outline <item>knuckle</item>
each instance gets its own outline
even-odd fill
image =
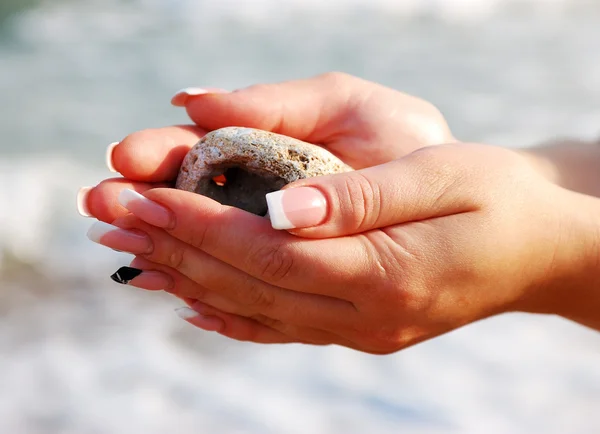
[[[277,319],[271,318],[261,314],[254,314],[256,315],[251,315],[249,318],[254,321],[267,327],[277,330],[279,330],[283,328],[283,323]]]
[[[271,94],[272,94],[278,85],[279,84],[265,83],[257,83],[236,91],[233,93],[239,93],[240,98],[257,98],[261,100]]]
[[[254,285],[247,288],[247,303],[253,308],[260,311],[266,312],[270,311],[273,307],[275,303],[275,298],[272,292],[268,291],[263,287],[258,285]]]
[[[127,215],[119,217],[111,223],[114,225],[120,227],[124,229],[137,229],[148,232],[148,226],[137,217],[132,214],[127,214]]]
[[[342,215],[352,216],[347,229],[360,232],[366,228],[370,228],[380,220],[381,214],[381,205],[382,193],[378,184],[372,181],[358,170],[344,177],[343,189],[340,202]]]
[[[472,165],[469,160],[464,158],[465,151],[468,145],[451,143],[423,147],[413,152],[410,157],[416,163],[423,174],[423,181],[431,181],[453,179],[471,170]]]
[[[471,182],[473,170],[469,162],[463,158],[459,148],[453,144],[445,144],[419,149],[410,156],[418,169],[418,190],[417,194],[426,205],[432,209],[443,208],[449,204],[463,202],[460,198],[465,196],[464,191],[469,191],[474,194],[468,196],[473,203],[478,195],[474,189],[476,185]]]
[[[318,78],[328,83],[335,84],[340,84],[348,82],[355,80],[355,77],[347,73],[338,71],[331,71],[319,75]]]
[[[290,276],[294,267],[294,254],[286,247],[282,243],[276,244],[263,245],[255,250],[250,256],[254,261],[257,273],[259,277],[269,282],[276,283],[284,280]]]
[[[263,129],[267,129],[273,132],[280,132],[285,124],[286,110],[286,106],[285,101],[278,97],[281,90],[285,87],[286,83],[258,83],[233,92],[237,95],[238,103],[248,104],[262,106],[263,110],[261,110],[260,121],[259,123],[263,124]]]
[[[165,256],[165,265],[169,266],[169,267],[177,270],[181,269],[184,263],[185,255],[185,249],[176,245],[173,249],[168,252]]]
[[[203,286],[195,283],[187,284],[183,283],[176,289],[172,292],[178,295],[190,298],[193,298],[195,302],[202,302],[207,301],[208,290]],[[203,311],[198,313],[204,313]]]
[[[272,84],[260,83],[256,83],[258,84],[253,84],[235,92],[254,93],[260,94],[264,93],[268,93],[272,89],[274,85]]]
[[[384,306],[389,310],[406,309],[407,300],[422,292],[427,282],[425,279],[431,279],[432,268],[429,250],[424,249],[420,240],[411,236],[406,232],[398,232],[390,233],[391,228],[384,228],[379,231],[362,234],[357,239],[362,240],[365,264],[360,275],[361,281],[371,285],[373,281],[378,282],[378,290],[370,291],[357,300],[370,306]]]
[[[206,224],[202,225],[198,225],[190,231],[188,242],[191,245],[201,250],[204,250],[205,244],[207,240],[207,236],[209,232],[209,226]]]
[[[192,291],[190,291],[191,296],[197,301],[201,302],[206,300],[207,294],[207,289],[203,287],[199,286],[195,286]]]
[[[423,169],[442,169],[447,165],[443,163],[448,161],[448,158],[452,158],[457,152],[451,151],[448,148],[454,147],[454,145],[448,144],[441,144],[433,146],[426,146],[413,151],[410,157],[416,161]]]
[[[395,329],[392,330],[380,329],[365,337],[364,345],[372,352],[378,354],[391,354],[400,350],[405,346],[405,338],[402,332]]]

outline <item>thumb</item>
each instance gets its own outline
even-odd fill
[[[284,83],[255,85],[244,89],[232,92],[213,91],[196,93],[187,96],[183,102],[179,101],[178,94],[174,100],[177,105],[184,105],[190,118],[199,126],[209,131],[230,126],[242,126],[261,129],[293,137],[302,140],[316,143],[326,140],[334,133],[340,122],[336,122],[345,118],[354,100],[374,85],[364,80],[342,73],[327,73],[309,79],[290,81]]]
[[[470,211],[478,208],[475,195],[477,183],[469,182],[469,164],[465,161],[464,154],[457,151],[457,145],[441,145],[420,149],[400,159],[381,165],[350,172],[306,179],[289,184],[281,190],[266,195],[270,219],[274,229],[287,230],[297,235],[309,238],[322,238],[344,236],[393,225]]]

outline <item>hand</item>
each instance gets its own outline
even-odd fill
[[[175,104],[185,106],[189,117],[199,126],[209,131],[228,126],[243,126],[271,131],[323,146],[356,169],[377,165],[400,157],[424,146],[452,142],[454,139],[443,116],[433,105],[425,101],[389,88],[342,73],[329,73],[306,80],[292,81],[279,84],[259,85],[231,93],[205,94],[197,95],[198,89],[191,96],[184,92],[178,94],[173,100]]]
[[[169,185],[176,177],[185,154],[208,131],[228,126],[247,126],[279,133],[324,146],[354,168],[361,168],[380,164],[407,154],[420,147],[454,141],[446,122],[438,110],[428,102],[358,78],[338,73],[330,73],[306,80],[292,81],[279,84],[259,85],[231,93],[213,90],[194,96],[179,92],[173,103],[184,105],[195,126],[176,126],[133,133],[114,147],[109,148],[108,163],[126,179],[108,179],[93,189],[85,189],[79,200],[84,212],[108,223],[127,212],[115,200],[120,190],[127,187],[142,192],[151,188]]]
[[[600,164],[600,142],[596,141],[568,139],[557,139],[539,145],[533,148],[526,149],[521,151],[549,180],[567,189],[600,198],[600,172],[598,168]]]
[[[305,180],[287,186],[280,202],[270,203],[270,211],[286,214],[289,210],[274,209],[286,202],[285,195],[321,195],[326,208],[318,220],[296,219],[302,210],[294,209],[288,221],[303,221],[303,227],[274,232],[267,220],[215,202],[203,196],[170,189],[152,189],[141,196],[127,190],[120,199],[133,214],[114,222],[123,229],[97,233],[97,242],[139,255],[133,264],[163,279],[169,291],[188,300],[201,315],[186,316],[191,323],[236,339],[258,342],[299,342],[342,345],[371,353],[390,353],[489,316],[510,311],[554,313],[600,327],[597,311],[600,303],[598,270],[598,200],[564,190],[546,180],[518,153],[490,146],[461,144],[427,147],[389,163],[353,172]]]

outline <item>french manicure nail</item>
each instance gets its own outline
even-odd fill
[[[182,107],[185,106],[189,97],[208,94],[221,93],[228,93],[228,91],[223,89],[215,88],[188,87],[180,90],[173,96],[171,100],[171,104],[178,107]]]
[[[131,189],[123,189],[119,194],[118,199],[119,203],[133,214],[149,224],[162,228],[170,228],[173,222],[173,217],[171,211]]]
[[[176,314],[181,318],[185,320],[188,320],[193,318],[199,315],[197,312],[192,309],[188,307],[180,307],[175,309]]]
[[[110,248],[134,254],[150,253],[153,247],[151,239],[146,234],[141,234],[112,225],[101,221],[96,221],[89,229],[86,236],[92,241]]]
[[[116,147],[120,142],[114,142],[110,144],[109,144],[106,151],[105,158],[106,165],[108,168],[110,172],[116,173],[117,171],[114,166],[113,161],[113,156],[114,150]]]
[[[266,195],[268,211],[273,229],[284,230],[298,228],[304,228],[318,225],[326,218],[327,212],[327,202],[325,197],[318,189],[310,187],[298,187],[273,192]]]
[[[215,316],[205,316],[201,314],[188,307],[182,307],[175,309],[175,311],[179,317],[189,322],[194,325],[207,331],[218,331],[222,330],[226,326],[223,320]]]
[[[87,203],[90,191],[94,188],[92,187],[84,187],[79,189],[76,200],[77,204],[77,210],[80,215],[84,217],[90,217],[92,216],[88,207]]]

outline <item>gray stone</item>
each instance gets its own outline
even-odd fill
[[[212,132],[203,137],[189,152],[183,162],[176,183],[176,188],[204,195],[226,205],[234,206],[262,216],[267,214],[266,194],[280,189],[285,185],[296,180],[329,174],[346,172],[352,169],[324,148],[282,135],[255,129],[238,127],[227,127]],[[225,176],[224,184],[220,185],[213,179],[221,175]]]

